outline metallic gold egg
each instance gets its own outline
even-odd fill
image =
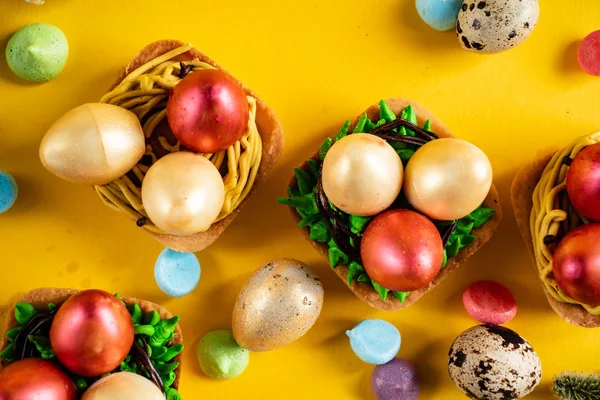
[[[39,154],[42,163],[50,172],[67,181],[96,185],[106,184],[122,176],[138,163],[145,152],[145,137],[139,121],[135,114],[118,106],[98,103],[88,103],[71,110],[58,119],[50,128],[41,142]]]
[[[406,168],[404,183],[404,194],[412,206],[429,217],[436,220],[453,220],[461,218],[472,212],[482,204],[490,189],[492,182],[492,168],[489,160],[483,151],[471,143],[463,140],[452,138],[444,138],[431,141],[420,148],[411,158]]]
[[[256,271],[245,284],[238,297],[234,307],[232,328],[234,336],[238,344],[250,351],[268,351],[288,344],[300,338],[314,325],[321,311],[324,293],[320,279],[302,262],[292,259],[280,259],[266,264]]]
[[[323,188],[327,197],[336,207],[349,214],[360,216],[369,216],[377,214],[386,209],[395,201],[401,191],[403,179],[403,166],[400,158],[393,148],[384,140],[376,136],[368,134],[351,134],[336,142],[328,152],[323,162],[322,175]]]
[[[168,155],[157,161],[148,171],[143,181],[142,188],[142,202],[149,217],[154,224],[165,232],[174,235],[188,235],[206,231],[216,219],[222,208],[224,201],[224,183],[218,170],[208,159],[198,154],[187,152],[176,152]]]

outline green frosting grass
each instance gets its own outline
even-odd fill
[[[310,233],[310,239],[328,245],[329,262],[332,268],[342,265],[348,265],[347,281],[350,286],[355,281],[371,284],[378,293],[382,300],[386,300],[390,292],[402,302],[409,296],[410,292],[395,292],[382,287],[370,278],[362,265],[354,261],[350,262],[349,258],[337,245],[331,237],[317,207],[315,195],[316,184],[320,174],[321,165],[327,153],[334,143],[349,134],[358,133],[369,133],[376,127],[392,121],[398,118],[382,99],[380,103],[380,118],[375,124],[364,113],[352,131],[349,133],[350,121],[347,121],[333,139],[329,137],[325,139],[318,152],[318,159],[311,159],[307,161],[308,171],[297,167],[294,171],[297,182],[297,188],[288,187],[288,197],[277,199],[278,203],[294,207],[301,218],[298,227],[309,229]],[[480,207],[470,214],[460,219],[445,248],[442,269],[446,264],[448,259],[456,256],[460,250],[474,242],[477,238],[471,234],[472,230],[481,226],[494,215],[495,209]],[[361,237],[372,218],[350,215],[336,209],[334,205],[330,203],[331,207],[338,212],[352,232]],[[405,166],[418,147],[399,142],[389,143],[396,151]],[[401,111],[400,117],[416,125],[417,119],[413,106],[409,105]],[[404,127],[394,130],[396,134],[414,136],[414,132]],[[456,221],[434,221],[439,228]],[[431,124],[428,119],[422,127],[426,130],[430,130]]]
[[[152,363],[163,380],[167,400],[182,400],[177,390],[171,387],[177,377],[174,371],[178,368],[179,363],[172,360],[182,352],[184,348],[183,344],[167,345],[175,336],[175,329],[180,320],[178,316],[168,319],[162,319],[156,309],[149,313],[144,314],[138,304],[133,304],[128,309],[134,324],[135,340],[143,347],[142,336],[149,346],[149,355]],[[0,359],[10,362],[14,361],[14,341],[17,334],[41,311],[35,309],[30,303],[16,303],[15,310],[15,318],[20,325],[6,332],[9,344],[0,355]],[[112,372],[96,378],[86,378],[74,375],[70,375],[77,386],[78,391],[82,393],[97,380],[112,373],[123,372],[130,372],[148,377],[145,372],[140,370],[129,354],[118,368]],[[48,360],[55,360],[56,356],[51,346],[48,332],[35,332],[38,334],[28,336],[28,340],[35,346],[37,352],[36,356]],[[59,308],[54,304],[48,304],[48,311],[53,312]]]

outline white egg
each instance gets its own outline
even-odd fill
[[[142,376],[128,372],[119,372],[103,378],[94,383],[82,396],[81,400],[165,400],[165,396],[153,382]]]

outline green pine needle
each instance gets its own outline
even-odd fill
[[[553,391],[558,398],[562,400],[600,400],[600,374],[586,374],[570,372],[566,372],[557,376],[554,380]]]

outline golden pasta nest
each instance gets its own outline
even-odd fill
[[[149,62],[132,72],[118,85],[103,97],[100,102],[119,106],[135,113],[141,122],[146,139],[146,153],[135,167],[125,175],[109,184],[95,187],[98,194],[106,205],[127,215],[149,231],[160,234],[165,233],[153,224],[146,213],[141,198],[141,188],[144,177],[151,165],[165,155],[174,152],[185,150],[170,131],[166,117],[166,107],[170,91],[179,83],[182,66],[188,70],[192,66],[191,72],[203,69],[215,69],[212,65],[196,60],[183,62],[172,60],[177,56],[188,51],[192,45],[184,45]],[[220,213],[215,222],[222,220],[235,210],[246,197],[252,188],[260,165],[262,153],[262,141],[256,125],[256,99],[251,96],[246,96],[250,107],[248,127],[241,138],[226,150],[222,152],[202,155],[211,161],[221,173],[225,188],[225,200]]]
[[[567,158],[573,159],[587,146],[600,142],[600,132],[595,134],[578,138],[561,151],[557,152],[546,166],[533,194],[533,205],[530,217],[530,228],[533,240],[534,252],[538,271],[548,293],[559,302],[582,305],[591,315],[600,315],[600,307],[593,307],[576,301],[565,294],[558,285],[553,274],[553,254],[554,246],[545,244],[545,237],[560,238],[573,229],[582,224],[589,222],[577,212],[569,200],[566,191],[566,177],[569,166],[563,161]]]

